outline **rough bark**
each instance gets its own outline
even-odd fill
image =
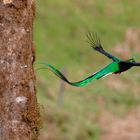
[[[33,37],[33,29],[34,9],[34,5],[33,0],[0,0],[0,140],[37,140],[39,132],[40,122],[40,116],[35,91],[35,76],[33,68],[34,57]]]

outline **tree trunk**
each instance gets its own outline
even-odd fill
[[[33,36],[33,26],[34,12],[35,12],[33,0],[0,0],[0,140],[37,140],[39,132],[40,124],[40,119],[39,108],[37,102],[35,88],[35,76],[33,68],[34,57]]]

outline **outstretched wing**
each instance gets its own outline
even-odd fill
[[[130,64],[132,66],[140,66],[140,62],[135,62],[135,60],[136,59],[132,58],[125,61],[125,62]]]
[[[38,64],[43,64],[43,67],[38,69],[38,70],[41,69],[48,69],[52,71],[53,73],[66,82],[71,85],[74,86],[80,87],[85,86],[93,81],[97,79],[99,79],[115,72],[118,71],[119,67],[118,68],[118,63],[114,62],[110,64],[101,70],[95,73],[94,73],[88,77],[80,81],[76,82],[71,82],[57,69],[51,65],[44,62],[42,62]]]
[[[138,62],[129,62],[134,66],[140,66],[140,63]]]
[[[99,52],[103,54],[114,61],[119,61],[121,60],[113,56],[104,50],[101,44],[100,38],[98,37],[97,33],[94,33],[94,34],[90,32],[87,34],[88,42],[92,48]]]

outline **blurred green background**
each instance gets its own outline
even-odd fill
[[[138,0],[133,1],[129,0],[84,0],[41,0],[36,2],[36,17],[34,27],[34,39],[36,46],[36,60],[41,60],[51,64],[60,70],[64,71],[69,80],[74,81],[78,81],[103,67],[112,61],[93,50],[86,41],[86,34],[90,31],[99,33],[104,48],[111,53],[125,59],[133,57],[138,61],[140,61],[140,48],[139,43],[140,36],[139,32],[140,16],[140,1]],[[111,120],[110,119],[115,121],[114,118],[125,120],[130,112],[139,106],[140,100],[140,90],[139,86],[140,80],[139,68],[134,68],[120,75],[112,75],[102,79],[93,82],[86,87],[80,88],[70,86],[66,84],[63,85],[62,81],[53,74],[47,70],[41,70],[36,73],[37,81],[37,92],[38,100],[41,105],[41,112],[43,119],[43,127],[41,131],[40,140],[96,140],[105,139],[107,133],[106,130],[104,122]]]

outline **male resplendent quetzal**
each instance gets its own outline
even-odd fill
[[[126,71],[132,67],[133,66],[140,66],[140,63],[134,62],[136,61],[132,58],[125,61],[118,58],[114,56],[113,56],[104,50],[101,44],[99,37],[95,34],[89,33],[88,35],[87,33],[88,42],[92,48],[99,52],[99,53],[103,54],[109,58],[113,60],[113,62],[109,64],[105,67],[97,72],[96,72],[92,74],[88,77],[80,81],[76,82],[71,82],[57,69],[53,66],[44,62],[37,62],[45,67],[39,68],[42,69],[48,69],[50,70],[60,78],[69,84],[73,86],[75,86],[80,87],[85,86],[94,80],[99,79],[113,73],[114,74],[120,73]]]

